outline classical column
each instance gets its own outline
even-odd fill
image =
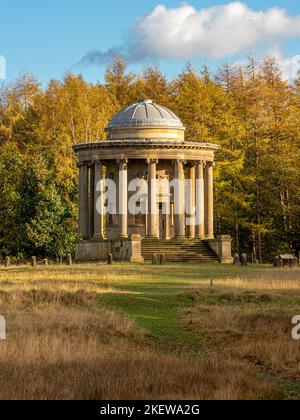
[[[185,198],[185,190],[184,185],[185,181],[184,166],[184,161],[178,159],[175,163],[175,177],[177,184],[177,194],[175,194],[175,235],[177,239],[185,239],[185,204],[184,206]]]
[[[124,239],[128,238],[128,164],[127,160],[123,159],[123,160],[118,161],[119,165],[119,236]]]
[[[80,174],[79,175],[79,233],[79,239],[87,239],[89,236],[89,176],[88,178],[89,171],[88,166],[85,162],[79,165]]]
[[[88,172],[89,172],[88,176],[89,180],[89,212],[88,210],[89,218],[89,238],[93,239],[94,235],[94,220],[95,210],[94,206],[95,194],[95,167],[94,163],[90,163],[88,167]]]
[[[205,194],[204,183],[205,185],[204,178],[204,162],[200,161],[201,162],[197,162],[196,169],[196,230],[195,235],[197,239],[205,239]]]
[[[186,193],[187,206],[187,210],[186,219],[187,219],[186,228],[187,238],[190,239],[194,239],[195,237],[195,226],[196,222],[195,211],[195,202],[196,198],[195,183],[195,176],[196,172],[195,165],[194,163],[191,163],[189,167],[189,171],[188,186]]]
[[[150,159],[147,161],[148,167],[148,237],[158,239],[158,227],[157,223],[158,217],[157,194],[157,169],[158,159]]]
[[[205,187],[206,193],[205,191],[206,199],[206,239],[214,239],[214,162],[208,162],[206,166],[205,175]]]
[[[96,162],[94,169],[94,192],[95,190],[94,197],[94,238],[100,240],[104,240],[104,202],[103,198],[104,194],[103,166],[102,162]]]
[[[170,234],[171,216],[171,208],[170,199],[169,197],[166,203],[166,209],[165,222],[166,224],[165,229],[166,233],[165,234],[165,238],[163,239],[170,240]]]

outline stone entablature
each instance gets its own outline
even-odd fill
[[[78,153],[79,163],[90,163],[97,160],[109,160],[118,159],[125,156],[128,159],[146,159],[150,156],[161,160],[166,159],[177,159],[179,158],[194,161],[204,160],[205,161],[214,161],[214,154],[219,149],[218,145],[204,143],[190,142],[178,142],[158,140],[120,140],[116,141],[107,141],[99,143],[87,143],[76,145],[72,148]]]

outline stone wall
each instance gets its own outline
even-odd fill
[[[107,261],[109,255],[112,254],[114,261],[123,262],[132,262],[136,263],[144,261],[142,254],[142,239],[140,235],[133,235],[128,239],[116,239],[109,241],[81,241],[77,244],[76,253],[76,259],[78,262],[101,261]]]

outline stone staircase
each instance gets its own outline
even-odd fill
[[[152,261],[152,256],[155,254],[162,254],[166,256],[166,262],[174,262],[209,263],[218,263],[219,261],[218,257],[211,249],[206,241],[177,240],[163,241],[145,239],[142,242],[142,255],[147,262]]]

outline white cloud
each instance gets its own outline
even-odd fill
[[[298,78],[299,78],[300,74],[300,55],[295,55],[295,56],[288,58],[278,58],[278,63],[284,79],[288,81],[292,82]]]
[[[0,55],[0,80],[4,80],[6,77],[6,61],[4,57]]]
[[[280,70],[282,74],[283,79],[292,83],[300,76],[300,55],[296,55],[289,57],[284,56],[282,49],[278,45],[274,45],[265,55],[265,57],[271,57],[275,58],[278,64]]]
[[[259,11],[254,11],[245,4],[239,1],[235,1],[224,5],[218,5],[213,7],[197,9],[187,4],[182,5],[176,8],[168,8],[163,5],[157,6],[152,13],[138,19],[127,38],[119,47],[108,51],[93,51],[89,53],[80,61],[84,64],[102,64],[111,54],[117,50],[133,62],[143,61],[149,59],[189,59],[196,58],[219,59],[240,54],[245,54],[258,48],[266,50],[275,44],[281,44],[287,39],[300,37],[300,15],[292,16],[285,9],[275,8]]]
[[[184,5],[177,8],[169,9],[162,5],[156,7],[154,11],[149,15],[139,19],[134,27],[134,45],[136,51],[128,51],[134,54],[158,58],[176,58],[183,59],[191,57],[204,57],[217,59],[243,52],[247,52],[250,48],[260,45],[261,43],[268,44],[289,38],[300,36],[300,16],[289,16],[284,9],[275,8],[264,11],[254,11],[241,2],[232,2],[225,5],[219,5],[214,7],[197,10],[192,6]]]

